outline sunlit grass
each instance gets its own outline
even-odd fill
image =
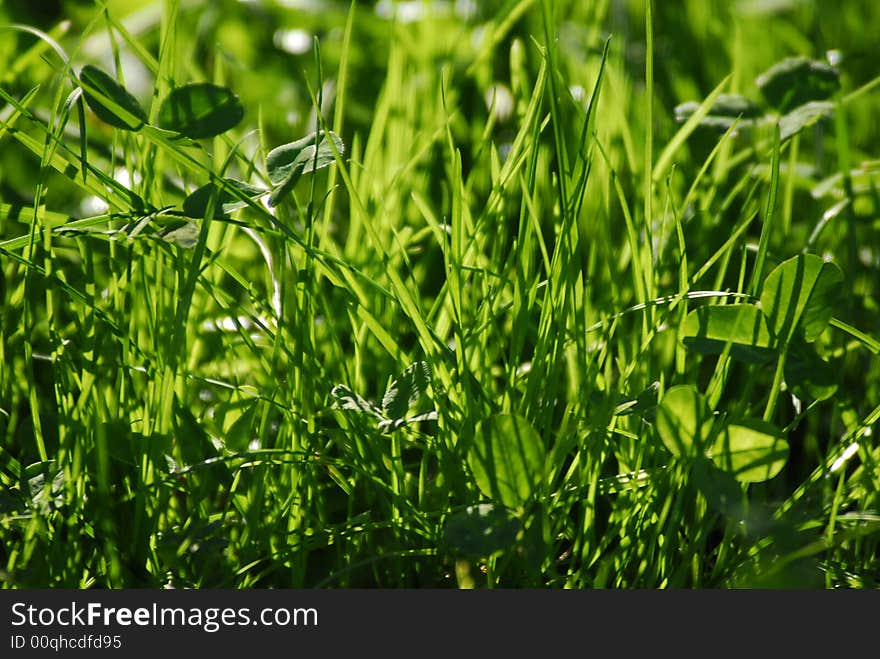
[[[877,219],[876,45],[867,36],[880,17],[848,5],[831,14],[818,1],[761,13],[761,3],[534,2],[450,3],[419,19],[415,3],[400,3],[396,21],[366,3],[328,4],[319,12],[250,3],[147,3],[136,13],[74,6],[37,34],[20,26],[0,30],[0,53],[11,63],[0,77],[0,568],[7,587],[856,587],[876,587],[880,476],[875,428],[880,414]],[[822,62],[833,48],[843,56],[820,106],[781,108],[755,80],[787,56]],[[176,115],[168,94],[191,83],[211,83],[209,100],[188,96]]]

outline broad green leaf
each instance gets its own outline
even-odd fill
[[[187,406],[183,405],[178,398],[174,395],[173,404],[174,415],[172,419],[176,439],[175,446],[179,452],[184,465],[193,465],[203,461],[208,458],[217,457],[218,451],[208,434]]]
[[[829,363],[822,359],[811,344],[803,344],[790,352],[785,365],[785,382],[794,395],[803,400],[818,401],[826,400],[835,394],[838,388],[838,375],[834,368]]]
[[[351,410],[369,414],[377,417],[382,418],[382,413],[376,406],[352,391],[349,387],[340,384],[335,386],[331,392],[331,396],[334,400],[334,408],[345,410]]]
[[[880,187],[880,164],[876,160],[870,163],[865,163],[861,166],[848,170],[845,177],[843,172],[838,171],[818,182],[810,191],[811,196],[815,199],[827,197],[831,200],[835,200],[847,197],[846,201],[850,204],[853,200],[848,198],[848,194],[845,189],[844,183],[848,179],[852,187],[852,194],[859,196]]]
[[[699,120],[699,126],[714,129],[722,132],[727,131],[736,120],[740,126],[745,126],[750,124],[762,114],[760,108],[753,102],[744,96],[733,94],[720,94],[716,99],[706,115]],[[676,121],[683,122],[687,120],[700,109],[701,104],[695,101],[688,101],[675,107],[674,111]]]
[[[258,408],[257,401],[249,401],[243,410],[238,410],[239,415],[224,434],[224,443],[228,449],[239,452],[245,451],[248,447],[250,442],[253,438],[254,427]]]
[[[65,470],[57,468],[55,460],[48,461],[31,464],[26,469],[27,473],[35,473],[35,475],[28,477],[27,481],[31,504],[36,510],[43,514],[47,514],[64,505],[64,488],[66,481]],[[51,477],[51,481],[47,481],[47,473]]]
[[[614,415],[624,416],[638,414],[646,421],[653,422],[656,412],[660,382],[654,382],[637,395],[636,399],[631,399],[625,396],[620,396],[620,401],[614,409]]]
[[[328,134],[338,154],[344,153],[344,146],[340,137],[332,132],[318,132],[296,141],[275,148],[267,154],[266,165],[270,180],[274,188],[269,199],[269,205],[274,207],[291,191],[302,175],[326,167],[334,162],[333,149],[327,139]]]
[[[178,220],[168,223],[154,234],[156,237],[166,242],[175,244],[186,249],[192,249],[197,243],[200,230],[199,226],[193,222]]]
[[[430,368],[426,362],[420,361],[412,364],[396,379],[388,386],[382,401],[382,409],[385,416],[391,420],[402,420],[419,398],[425,392],[430,381]]]
[[[713,105],[709,114],[714,115],[734,118],[738,117],[751,118],[759,117],[762,113],[758,105],[746,97],[738,94],[720,94]]]
[[[719,468],[729,473],[739,481],[753,483],[769,480],[779,473],[788,459],[789,445],[779,430],[771,424],[756,420],[747,420],[728,425],[720,432],[713,445],[711,453],[712,459]]]
[[[692,476],[696,485],[712,509],[729,516],[739,517],[744,513],[742,504],[743,498],[742,485],[728,472],[721,469],[709,458],[699,457],[693,463]]]
[[[438,416],[436,410],[431,410],[426,412],[403,418],[391,419],[383,419],[378,422],[377,427],[381,432],[388,433],[410,424],[432,421],[437,421]]]
[[[833,117],[834,104],[830,102],[824,101],[814,101],[799,106],[782,116],[779,121],[780,135],[780,139],[784,141],[795,135],[805,128],[810,126],[822,119]]]
[[[174,89],[163,101],[158,114],[158,124],[162,129],[174,131],[192,139],[199,139],[217,136],[239,124],[244,116],[244,109],[238,98],[230,89],[210,83],[204,82],[188,84]]]
[[[477,558],[483,558],[509,547],[515,542],[521,526],[521,521],[505,508],[488,503],[483,503],[452,514],[447,518],[444,527],[444,541],[455,554]]]
[[[760,299],[763,312],[767,317],[770,330],[781,343],[789,343],[799,328],[807,342],[815,341],[822,333],[830,320],[843,282],[843,274],[837,266],[811,254],[801,254],[780,264],[765,279]]]
[[[656,427],[659,437],[668,450],[676,457],[686,459],[699,457],[703,452],[706,440],[712,424],[712,417],[710,409],[701,394],[691,385],[677,385],[666,391],[657,408]]]
[[[480,490],[489,498],[510,508],[516,508],[523,505],[533,493],[544,473],[545,449],[537,432],[527,420],[517,415],[500,414],[488,418],[478,426],[468,454],[468,461]]]
[[[344,145],[341,139],[336,133],[330,131],[326,133],[320,132],[320,141],[315,152],[316,133],[314,133],[298,141],[277,147],[267,154],[267,167],[272,183],[277,183],[289,176],[289,172],[301,166],[303,175],[325,167],[334,162],[333,150],[327,139],[328,134],[336,150],[340,155],[344,153]]]
[[[827,99],[840,88],[839,71],[823,62],[812,60],[806,57],[793,57],[784,59],[771,67],[757,78],[756,83],[768,103],[781,112],[785,113],[807,102]]]
[[[185,214],[190,217],[197,218],[205,218],[212,192],[216,191],[217,196],[215,201],[214,216],[225,215],[248,206],[246,202],[242,201],[229,190],[212,182],[201,186],[184,199],[182,207]],[[233,178],[225,178],[224,183],[228,186],[240,192],[247,197],[255,199],[267,193],[265,190]]]
[[[148,116],[135,97],[110,75],[99,68],[92,65],[85,65],[80,72],[80,78],[86,102],[95,114],[103,121],[115,127],[127,130],[137,131],[147,122]]]
[[[112,239],[131,239],[149,237],[190,249],[196,245],[201,228],[195,223],[174,212],[165,212],[169,209],[163,209],[146,215],[130,216],[131,220],[119,229],[102,232]],[[100,233],[90,232],[94,235],[100,235]]]
[[[702,354],[720,354],[727,344],[731,344],[731,357],[753,363],[763,363],[772,358],[774,354],[772,337],[767,326],[766,318],[759,307],[750,304],[704,306],[691,311],[686,318],[682,331],[684,344],[689,349]]]

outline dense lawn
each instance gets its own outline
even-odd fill
[[[876,588],[880,579],[880,307],[880,6],[860,1],[662,0],[435,2],[174,2],[4,2],[0,13],[0,260],[0,575],[6,587],[401,587],[694,588],[741,587]]]

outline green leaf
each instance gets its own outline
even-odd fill
[[[762,113],[758,105],[746,97],[738,94],[720,94],[717,98],[710,111],[710,115],[729,117],[734,118],[738,117],[751,118],[759,117]]]
[[[807,102],[827,99],[840,88],[839,73],[836,69],[820,61],[811,60],[806,57],[793,57],[784,59],[771,67],[757,78],[756,83],[768,103],[781,112],[785,113]]]
[[[200,231],[199,226],[193,222],[181,220],[171,222],[167,223],[164,227],[156,232],[156,237],[166,242],[177,245],[186,249],[192,249],[197,244]]]
[[[49,461],[31,464],[27,468],[28,473],[37,472],[27,479],[28,488],[32,507],[43,514],[47,514],[54,510],[62,507],[64,503],[64,489],[66,481],[64,469],[58,469],[54,459]],[[51,476],[51,480],[47,480],[47,474]]]
[[[656,427],[659,437],[668,450],[677,458],[685,459],[696,458],[702,454],[713,421],[711,411],[701,394],[691,385],[678,385],[668,389],[657,408]]]
[[[733,94],[719,94],[706,115],[699,120],[699,126],[725,132],[738,120],[738,125],[745,126],[753,123],[754,119],[761,116],[761,109],[753,102],[744,96]],[[695,101],[688,101],[675,107],[674,111],[676,121],[683,122],[688,119],[700,109],[701,104]]]
[[[351,410],[369,414],[382,419],[382,413],[376,406],[355,393],[347,386],[341,384],[335,386],[331,392],[331,396],[334,400],[334,408],[345,410]]]
[[[479,489],[488,497],[510,508],[516,508],[523,505],[533,493],[544,474],[545,448],[537,432],[527,420],[517,415],[500,414],[491,417],[479,424],[468,454],[468,461]]]
[[[110,75],[99,68],[91,65],[85,65],[80,72],[80,80],[86,102],[95,114],[103,121],[115,127],[127,130],[137,131],[147,122],[148,116],[135,97]]]
[[[738,481],[751,483],[769,480],[779,473],[788,459],[789,445],[779,430],[771,424],[756,420],[747,420],[727,425],[719,434],[713,445],[711,453],[712,459],[718,467],[734,476]]]
[[[426,362],[420,361],[412,364],[396,379],[388,387],[382,401],[382,409],[385,416],[391,420],[402,420],[419,398],[425,392],[430,381],[430,368]]]
[[[321,131],[298,140],[275,148],[267,154],[266,165],[270,180],[274,188],[269,199],[269,205],[274,207],[291,191],[302,175],[326,167],[334,162],[333,149],[327,139],[328,134],[340,156],[344,151],[344,146],[340,137],[332,132],[325,133]]]
[[[786,362],[784,375],[786,384],[795,396],[803,400],[821,401],[826,400],[835,394],[838,388],[838,373],[828,362],[822,359],[811,344],[803,344],[790,352]]]
[[[508,548],[515,542],[522,523],[508,509],[488,503],[483,503],[452,514],[447,519],[444,526],[444,540],[454,554],[476,558],[485,558],[498,551]]]
[[[780,264],[765,279],[760,299],[762,309],[767,317],[770,330],[781,343],[789,343],[797,331],[801,331],[805,340],[809,342],[815,341],[824,330],[831,318],[834,305],[839,297],[844,275],[837,266],[811,254],[801,254]]]
[[[207,459],[219,456],[218,450],[205,430],[189,409],[175,395],[173,399],[173,413],[172,422],[175,433],[175,446],[179,450],[182,461],[187,466],[197,464]]]
[[[382,433],[389,433],[407,425],[422,422],[437,421],[438,416],[436,410],[429,410],[429,411],[403,418],[391,419],[382,419],[378,422],[377,427]]]
[[[188,217],[199,218],[205,218],[212,193],[216,193],[214,216],[226,215],[247,206],[246,202],[242,201],[225,187],[221,187],[217,182],[212,182],[199,187],[184,199],[182,207],[184,212]],[[233,188],[247,197],[254,199],[266,194],[266,190],[232,178],[223,179],[226,186]]]
[[[224,434],[224,440],[226,447],[233,451],[242,452],[246,450],[254,436],[254,426],[258,408],[257,401],[249,401],[239,415]]]
[[[641,392],[640,392],[634,400],[625,396],[620,396],[620,400],[614,410],[614,415],[625,416],[635,414],[639,414],[644,421],[653,422],[656,412],[660,382],[654,382]]]
[[[774,356],[773,339],[768,328],[766,318],[760,308],[751,304],[703,306],[690,312],[686,318],[682,331],[684,345],[689,349],[701,354],[720,354],[728,343],[731,344],[730,356],[751,363],[765,363]]]
[[[210,83],[191,83],[175,89],[168,95],[161,105],[158,116],[158,124],[162,129],[174,131],[192,139],[199,139],[217,136],[236,126],[244,118],[244,109],[238,98],[230,89]]]
[[[707,458],[698,458],[694,461],[692,475],[695,483],[711,508],[719,512],[732,517],[740,518],[744,512],[742,502],[743,498],[742,485],[728,472],[718,468],[712,460]]]
[[[821,101],[814,101],[798,106],[780,118],[779,122],[780,134],[780,139],[784,141],[792,137],[807,127],[811,126],[821,119],[827,119],[833,117],[834,106],[831,102]]]

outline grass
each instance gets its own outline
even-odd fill
[[[880,579],[880,451],[875,434],[880,413],[880,282],[876,43],[880,14],[859,3],[760,3],[525,0],[437,6],[429,19],[406,20],[420,3],[400,3],[396,21],[385,16],[392,3],[323,3],[320,10],[269,3],[67,3],[57,16],[19,15],[1,8],[0,53],[9,64],[0,76],[0,568],[5,587],[209,587],[876,588]],[[784,93],[803,86],[818,105],[763,96],[756,79],[787,56],[823,61],[840,56],[829,90],[803,71],[783,84]],[[170,92],[208,81],[217,95],[173,105]],[[724,115],[719,106],[734,93],[753,101],[756,111]],[[207,133],[181,138],[197,115]]]

